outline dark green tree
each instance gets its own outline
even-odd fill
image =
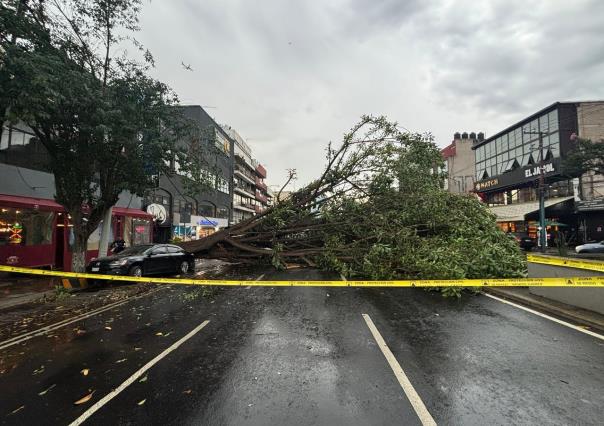
[[[125,190],[141,195],[152,185],[151,177],[159,172],[167,172],[167,164],[183,149],[178,142],[190,138],[191,125],[177,108],[178,98],[168,86],[148,76],[147,72],[153,65],[153,56],[130,36],[137,29],[141,0],[11,0],[3,3],[0,13],[0,43],[0,80],[2,84],[0,100],[4,120],[24,122],[31,129],[48,152],[50,168],[55,177],[56,199],[70,213],[74,236],[72,270],[84,270],[88,236],[96,230],[107,210],[117,202],[120,193]],[[126,56],[114,56],[114,50],[131,40],[142,58],[138,62]],[[200,188],[214,185],[202,176],[190,175]]]
[[[587,139],[577,139],[574,147],[567,155],[563,161],[562,166],[563,173],[569,176],[578,177],[587,172],[593,172],[597,174],[604,174],[604,142],[593,142]]]

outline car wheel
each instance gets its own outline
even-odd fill
[[[182,261],[179,268],[178,272],[181,274],[186,274],[189,270],[189,263],[186,261]]]
[[[130,268],[129,273],[130,276],[139,277],[143,276],[142,275],[142,268],[139,266],[134,266]]]

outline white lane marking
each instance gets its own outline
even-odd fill
[[[69,425],[72,426],[76,426],[81,424],[112,399],[134,382],[153,366],[201,330],[211,321],[206,320],[180,339],[150,361],[137,371],[119,386],[93,405]]]
[[[534,314],[542,317],[557,323],[581,332],[590,335],[599,339],[604,340],[604,336],[599,334],[574,325],[556,318],[526,307],[509,301],[492,295],[491,294],[483,293],[487,297],[497,300],[501,302],[515,307]]]
[[[11,338],[4,341],[0,342],[0,350],[16,345],[36,337],[44,335],[50,332],[71,324],[88,318],[112,309],[134,300],[153,294],[162,289],[163,288],[158,288],[142,295],[131,297],[127,299],[109,304],[74,317],[68,318],[58,322]]]
[[[405,394],[413,407],[423,426],[436,426],[436,423],[429,412],[418,394],[412,385],[407,376],[394,356],[371,319],[368,314],[362,314],[364,319],[374,338],[389,364],[395,375]]]

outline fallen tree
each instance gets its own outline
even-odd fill
[[[442,279],[510,277],[522,277],[526,267],[518,246],[496,226],[495,217],[473,196],[451,194],[443,190],[442,156],[430,136],[399,131],[395,123],[388,122],[385,118],[365,116],[344,138],[340,147],[327,146],[327,166],[320,177],[259,215],[199,240],[181,243],[183,247],[199,256],[217,257],[240,262],[270,262],[277,268],[300,264],[336,271],[349,278],[392,279]],[[459,289],[444,289],[446,293],[459,295]],[[292,171],[281,192],[296,174]]]

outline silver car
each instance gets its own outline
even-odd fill
[[[575,249],[576,253],[604,253],[604,241],[600,241],[602,242],[593,243],[589,243],[577,246]]]

